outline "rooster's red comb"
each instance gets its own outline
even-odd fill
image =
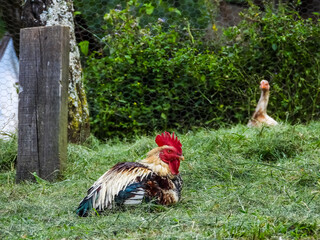
[[[172,137],[169,132],[165,132],[160,135],[157,135],[155,141],[159,147],[166,145],[175,147],[179,153],[180,152],[182,155],[182,145],[180,141],[175,135],[174,137],[174,132],[172,133]]]

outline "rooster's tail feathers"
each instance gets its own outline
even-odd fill
[[[88,195],[80,202],[79,206],[76,211],[77,212],[75,213],[81,217],[87,217],[89,212],[93,207],[93,201],[97,199],[99,195],[99,192],[101,188],[100,186],[96,187],[97,188],[91,187],[88,191]]]

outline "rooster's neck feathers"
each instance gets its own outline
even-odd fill
[[[169,146],[161,146],[163,147],[159,147],[155,148],[147,153],[147,157],[139,162],[152,170],[155,173],[160,176],[165,177],[173,178],[174,176],[172,175],[168,164],[162,161],[160,157],[160,152],[165,149],[168,148],[172,148]]]

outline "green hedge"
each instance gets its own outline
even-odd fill
[[[106,24],[105,49],[88,57],[85,72],[85,82],[92,120],[91,125],[93,133],[100,138],[115,136],[126,136],[151,132],[155,130],[187,130],[193,127],[218,127],[222,125],[237,123],[246,123],[253,111],[260,94],[258,86],[261,79],[271,80],[271,96],[268,110],[273,116],[281,121],[298,122],[306,122],[319,117],[320,65],[320,24],[309,20],[303,20],[296,13],[280,6],[275,14],[269,7],[265,13],[260,12],[254,4],[243,15],[244,20],[239,26],[226,29],[219,42],[205,42],[201,36],[190,29],[188,23],[183,19],[181,23],[164,30],[162,21],[143,27],[139,26],[139,17],[131,17],[132,6],[121,11],[113,10],[105,16]]]

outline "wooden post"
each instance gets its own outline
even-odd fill
[[[52,26],[50,27],[38,27],[21,29],[20,36],[20,62],[19,81],[20,89],[19,93],[18,134],[18,150],[16,180],[18,182],[25,180],[34,180],[34,172],[40,177],[47,180],[55,180],[62,169],[66,160],[67,154],[67,108],[69,61],[69,28],[64,26]]]

